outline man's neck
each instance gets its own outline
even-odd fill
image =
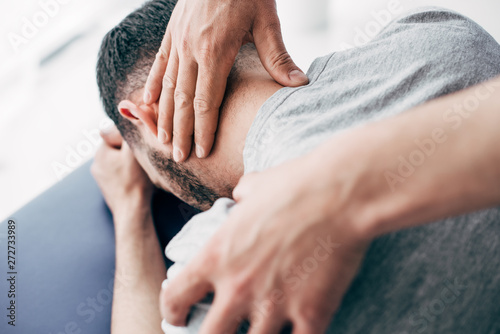
[[[242,74],[238,81],[231,84],[230,90],[226,97],[221,111],[218,132],[216,136],[216,140],[209,163],[209,171],[212,173],[218,184],[224,185],[222,190],[227,194],[235,187],[244,170],[243,161],[243,150],[247,134],[260,107],[277,91],[283,87],[274,81],[264,69],[261,69]]]

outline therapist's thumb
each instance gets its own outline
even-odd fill
[[[232,195],[234,200],[238,202],[249,195],[253,190],[253,186],[255,182],[255,177],[259,174],[255,172],[251,173],[245,174],[245,175],[241,177],[238,183],[234,189]]]
[[[277,16],[270,22],[256,24],[253,31],[253,39],[262,63],[271,76],[279,83],[284,86],[289,86],[293,87],[305,85],[309,82],[307,77],[293,61],[286,49],[283,41],[278,17]]]

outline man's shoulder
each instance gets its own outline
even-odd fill
[[[401,42],[405,41],[411,42],[417,46],[423,46],[440,48],[453,46],[460,47],[464,52],[481,51],[476,47],[480,44],[493,46],[498,44],[492,36],[484,30],[481,26],[471,19],[464,15],[449,9],[437,7],[423,7],[414,9],[401,15],[390,23],[374,40],[374,42],[386,39],[395,39]],[[468,48],[474,46],[476,48]]]
[[[471,19],[461,14],[451,10],[437,7],[426,7],[413,10],[401,16],[386,28],[374,42],[380,42],[390,49],[393,55],[400,55],[401,57],[418,60],[425,63],[425,69],[431,74],[448,75],[452,72],[459,71],[464,77],[477,78],[478,83],[498,74],[500,70],[500,46],[495,39],[478,24]]]
[[[351,65],[357,68],[363,67],[362,75],[372,71],[369,67],[375,65],[381,71],[398,72],[414,66],[420,66],[424,72],[429,71],[436,71],[441,74],[456,71],[458,66],[467,65],[460,70],[465,74],[475,76],[474,73],[465,73],[469,70],[474,71],[480,69],[486,72],[498,72],[500,64],[500,46],[496,40],[478,24],[464,15],[448,9],[437,7],[420,7],[404,13],[395,18],[376,36],[370,41],[358,47],[343,49],[327,56],[316,59],[312,67],[311,75],[317,72],[327,72],[332,69],[342,69]],[[351,67],[348,72],[353,73]]]
[[[409,27],[413,27],[416,25],[425,24],[438,27],[446,27],[453,26],[457,27],[470,25],[475,26],[472,28],[480,28],[480,26],[471,19],[460,13],[450,9],[433,6],[428,6],[424,7],[419,7],[405,12],[396,17],[392,22],[387,25],[385,29],[381,31],[381,35],[389,30],[394,26],[401,25],[409,25]]]

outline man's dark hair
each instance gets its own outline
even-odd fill
[[[140,136],[136,128],[125,118],[120,116],[117,106],[120,101],[126,98],[134,91],[144,87],[147,76],[159,49],[172,12],[177,0],[153,0],[146,3],[123,19],[119,24],[106,34],[102,42],[98,57],[97,68],[97,81],[102,102],[107,115],[114,121],[122,135],[129,144],[135,144],[140,142]]]

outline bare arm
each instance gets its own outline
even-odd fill
[[[363,210],[364,216],[357,221],[366,225],[361,227],[366,235],[373,237],[397,230],[427,223],[434,220],[500,205],[500,76],[493,80],[448,96],[432,101],[407,112],[397,117],[358,129],[348,135],[349,148],[358,148],[353,151],[360,157],[351,163],[363,164],[362,174],[358,175],[359,198],[364,198]],[[333,145],[339,148],[337,138],[320,149],[332,149]]]
[[[166,277],[166,270],[161,250],[154,227],[150,209],[152,193],[154,188],[147,176],[135,159],[131,150],[121,137],[118,131],[115,127],[112,131],[102,135],[104,143],[96,154],[92,170],[94,176],[113,215],[115,231],[116,247],[116,270],[112,311],[111,332],[121,334],[134,333],[153,334],[162,333],[158,299],[162,282]]]
[[[158,304],[158,298],[162,281],[165,279],[166,270],[160,247],[153,224],[150,210],[139,209],[122,218],[115,217],[116,245],[116,276],[123,274],[126,278],[121,285],[119,277],[115,277],[115,282],[112,313],[111,333],[118,333],[122,334],[131,333],[163,333],[160,327],[161,319]]]

